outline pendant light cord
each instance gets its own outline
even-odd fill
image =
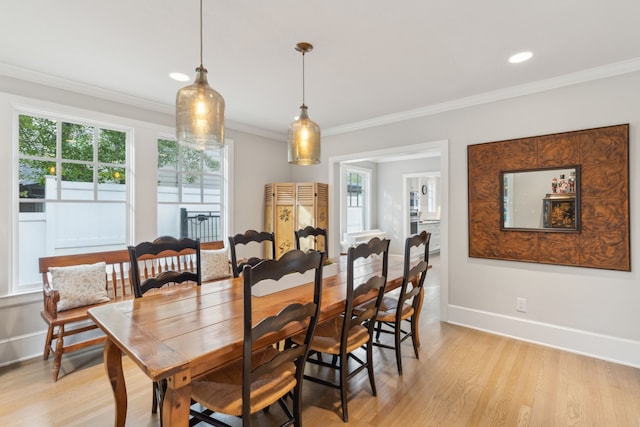
[[[204,68],[203,65],[203,0],[200,0],[200,59],[201,61],[200,68]]]
[[[302,51],[302,87],[303,103],[303,107],[305,104],[305,51]]]

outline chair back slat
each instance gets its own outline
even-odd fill
[[[305,227],[305,228],[295,231],[296,249],[301,250],[301,239],[313,237],[314,244],[311,248],[318,250],[319,247],[323,247],[327,259],[329,256],[329,247],[327,234],[327,230],[324,228],[309,226]],[[322,236],[322,245],[319,244],[318,237]]]
[[[229,249],[232,267],[232,272],[234,277],[239,277],[240,272],[242,272],[244,265],[248,265],[253,266],[263,260],[263,258],[257,257],[250,257],[249,259],[239,262],[237,255],[237,245],[247,245],[251,243],[260,243],[265,242],[270,243],[272,255],[276,253],[275,248],[275,237],[274,233],[263,231],[259,232],[255,230],[247,230],[246,232],[237,234],[233,236],[229,236]]]
[[[403,281],[398,300],[398,307],[401,308],[406,301],[413,299],[412,303],[415,305],[418,300],[414,297],[419,294],[423,287],[429,266],[429,246],[431,235],[429,232],[423,231],[423,232],[407,238],[405,242],[403,274]],[[419,250],[420,256],[416,259],[411,255],[414,250]],[[402,310],[397,309],[397,316],[401,316]],[[409,284],[413,287],[409,291]]]
[[[195,282],[197,286],[201,285],[200,242],[189,238],[176,239],[170,236],[162,236],[151,242],[143,242],[135,246],[128,246],[130,259],[133,288],[136,298],[140,297],[149,290],[160,288],[170,283],[182,283],[186,281]],[[195,271],[180,268],[179,256],[187,257],[191,256],[195,257]]]

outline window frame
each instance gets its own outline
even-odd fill
[[[340,229],[341,227],[341,234],[348,233],[348,209],[349,207],[347,203],[348,191],[348,175],[352,171],[366,176],[363,193],[364,193],[363,220],[363,230],[371,229],[371,222],[372,214],[371,210],[372,196],[372,188],[373,170],[368,168],[347,163],[343,163],[341,166],[341,181],[340,192],[341,220]]]
[[[48,204],[47,203],[63,204],[76,203],[105,204],[120,204],[124,206],[125,216],[124,233],[125,239],[124,246],[130,243],[133,232],[131,213],[133,204],[131,188],[133,184],[132,163],[133,165],[132,147],[134,139],[134,129],[133,125],[119,124],[99,118],[101,114],[94,111],[74,109],[73,113],[68,112],[69,108],[54,105],[46,108],[35,108],[31,106],[12,104],[12,167],[11,222],[12,226],[11,237],[10,283],[7,290],[9,295],[16,295],[42,290],[41,280],[35,283],[20,284],[20,223],[44,217],[45,212],[20,212],[20,205],[24,202],[19,193],[20,183],[19,168],[21,159],[39,156],[23,155],[20,151],[20,116],[25,115],[55,121],[61,124],[67,123],[93,127],[94,137],[99,134],[99,129],[106,129],[125,133],[125,157],[124,164],[117,166],[125,170],[125,194],[123,200],[99,199],[98,190],[100,184],[97,169],[93,171],[92,185],[93,197],[89,199],[62,199],[61,194],[61,184],[57,186],[55,198],[32,199],[28,202]],[[60,128],[57,124],[56,139],[56,156],[46,160],[56,163],[56,167],[68,160],[62,157]],[[82,161],[83,164],[89,163],[95,168],[107,163],[99,161],[96,157],[99,143],[98,137],[94,151],[94,158],[91,162]],[[60,171],[56,169],[56,177],[60,177]],[[128,121],[122,118],[121,124]]]
[[[220,165],[222,172],[220,175],[221,188],[220,209],[221,232],[220,241],[226,241],[229,234],[229,230],[233,229],[233,219],[231,215],[231,207],[233,203],[233,172],[234,140],[225,137],[225,145],[221,148]],[[212,203],[203,200],[204,185],[205,183],[203,176],[212,175],[205,172],[204,169],[200,172],[200,202],[190,202],[182,200],[183,188],[183,183],[182,178],[185,172],[180,170],[182,164],[181,160],[182,156],[178,155],[178,166],[176,171],[178,174],[178,201],[163,201],[157,200],[157,206],[164,205],[211,205]],[[156,139],[156,174],[160,171],[157,162],[157,152],[159,140],[168,140],[176,142],[175,134],[159,133]],[[156,224],[157,232],[160,224]],[[156,217],[159,211],[156,207]],[[158,187],[156,186],[156,194]]]

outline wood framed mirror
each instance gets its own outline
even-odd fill
[[[467,148],[469,257],[480,258],[630,271],[629,137],[629,124],[470,145]],[[525,227],[504,227],[504,172],[550,169],[564,169],[571,166],[577,169],[579,198],[576,204],[576,227],[570,230],[549,227],[553,232]]]

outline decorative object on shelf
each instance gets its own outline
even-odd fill
[[[303,165],[320,164],[320,129],[318,125],[309,118],[305,101],[304,58],[306,53],[310,52],[314,47],[309,43],[301,42],[296,45],[295,49],[302,53],[302,93],[303,97],[299,115],[289,128],[288,141],[288,162],[294,164]]]
[[[224,116],[225,102],[222,96],[208,85],[207,72],[203,65],[202,4],[202,0],[200,0],[200,65],[196,70],[196,77],[194,83],[179,90],[176,96],[176,135],[178,144],[201,151],[221,148],[224,144]]]
[[[545,228],[574,230],[578,229],[577,219],[578,221],[575,192],[574,194],[567,193],[563,194],[556,194],[552,193],[547,195],[543,200],[543,225]]]
[[[576,182],[575,171],[573,171],[570,173],[569,184],[569,191],[570,193],[574,193],[576,190]]]
[[[558,183],[558,193],[567,193],[568,191],[569,185],[568,187],[568,182],[565,178],[565,175],[563,174],[560,175],[560,180]]]
[[[272,258],[277,259],[288,251],[296,248],[295,237],[295,231],[310,226],[328,229],[328,185],[323,183],[273,183],[265,185],[264,202],[264,231],[274,232],[276,253]],[[304,245],[301,244],[301,250],[316,249],[321,251],[325,250],[323,239],[318,240],[318,247],[310,247],[312,239],[305,239]],[[265,256],[270,257],[270,248],[265,246]]]

